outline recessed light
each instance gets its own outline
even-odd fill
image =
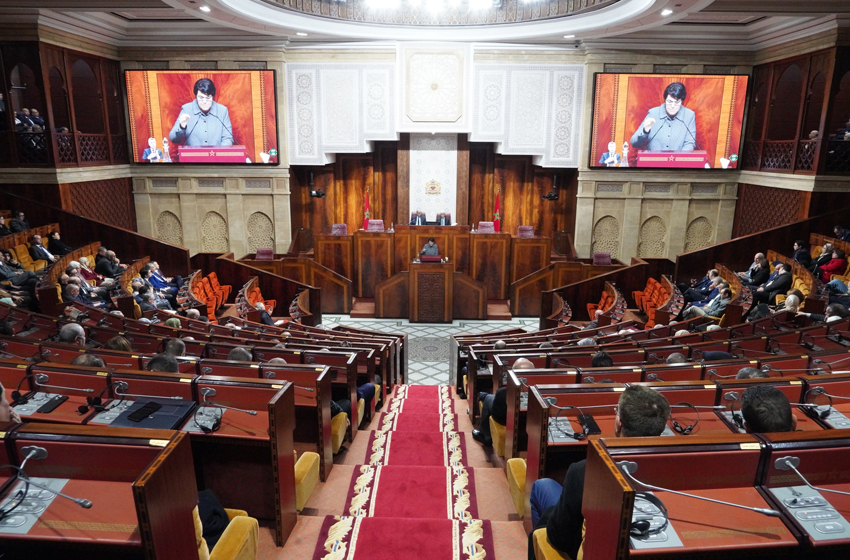
[[[308,36],[308,34],[304,32],[296,32],[296,35],[299,36],[304,37]]]
[[[563,38],[566,39],[570,39],[575,38],[575,35],[573,34],[569,35],[564,35]]]
[[[663,9],[661,13],[662,16],[668,16],[674,13],[672,9]]]
[[[207,6],[202,6],[198,9],[204,12],[209,13],[211,10],[211,8]]]

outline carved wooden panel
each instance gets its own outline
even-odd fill
[[[513,282],[549,265],[551,249],[551,240],[547,238],[539,238],[527,239],[513,238],[511,241],[511,270],[510,281]]]
[[[385,281],[375,287],[375,318],[409,318],[409,279],[410,273],[406,271],[397,274]]]
[[[412,266],[410,272],[410,292],[409,301],[411,322],[424,322],[439,323],[452,321],[452,271],[450,265],[430,263],[424,263]]]
[[[387,233],[375,233],[359,231],[354,234],[355,279],[355,291],[356,297],[375,298],[375,286],[393,275],[394,248],[393,243],[393,234]]]
[[[136,214],[131,180],[127,178],[117,178],[97,181],[88,181],[69,184],[72,211],[84,217],[96,220],[127,229],[136,230]]]
[[[795,190],[774,188],[748,184],[739,184],[736,213],[732,236],[734,238],[790,223],[805,218],[807,214],[809,198],[809,193]]]
[[[453,319],[487,319],[487,303],[488,297],[486,285],[460,272],[453,273],[453,297],[452,307]]]
[[[323,235],[314,235],[314,253],[317,263],[335,272],[348,279],[353,279],[354,272],[353,253],[353,235],[341,236]]]
[[[505,300],[508,296],[509,279],[510,247],[511,235],[506,233],[496,233],[492,234],[476,234],[470,236],[471,243],[470,260],[470,276],[484,284],[488,291],[488,297],[492,299]]]

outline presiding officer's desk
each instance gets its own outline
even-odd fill
[[[26,500],[0,524],[0,553],[5,560],[42,559],[132,559],[183,560],[197,557],[192,511],[197,503],[197,489],[189,436],[173,431],[25,423],[21,425],[0,423],[0,464],[20,465],[27,455],[22,449],[33,446],[46,450],[46,458],[27,460],[24,471],[31,479],[76,498],[91,501],[91,508],[85,508],[65,498],[41,491],[30,485]],[[0,470],[0,508],[5,508],[21,487],[11,469]]]

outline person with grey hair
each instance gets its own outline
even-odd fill
[[[751,367],[744,367],[739,370],[736,376],[736,379],[752,379],[767,378],[768,374],[760,369]]]
[[[743,272],[738,272],[737,275],[741,281],[750,284],[752,277],[761,269],[760,263],[765,257],[764,253],[759,252],[755,254],[753,262],[748,270]]]
[[[184,341],[178,338],[170,338],[166,344],[164,351],[165,353],[175,357],[180,357],[185,355],[186,351],[186,346]]]
[[[141,295],[142,302],[139,304],[142,312],[153,311],[157,310],[156,301],[156,296],[152,291],[148,291]]]
[[[588,337],[589,338],[584,338],[580,339],[577,343],[578,346],[591,346],[596,345],[596,341],[594,338]]]
[[[229,353],[227,359],[233,361],[239,361],[248,362],[252,361],[252,354],[250,349],[243,347],[234,347]]]
[[[815,273],[819,267],[826,264],[832,259],[832,255],[834,248],[832,243],[825,243],[823,247],[822,252],[817,257],[812,260],[812,264],[808,267],[811,272]]]
[[[684,355],[678,352],[674,352],[669,355],[665,361],[666,364],[681,364],[686,363],[686,359]]]
[[[189,319],[197,320],[200,318],[200,314],[199,310],[194,308],[191,308],[186,311],[186,317]]]
[[[799,297],[793,294],[786,296],[783,310],[788,312],[797,313],[801,304]]]
[[[75,344],[82,347],[86,347],[86,336],[85,329],[77,323],[69,323],[62,326],[59,331],[58,337],[58,341],[62,343]]]
[[[716,297],[703,307],[697,306],[690,307],[683,313],[682,318],[685,320],[700,316],[720,317],[724,312],[726,307],[731,300],[732,294],[730,288],[723,288]]]
[[[101,368],[105,367],[106,365],[103,359],[94,354],[84,353],[76,357],[72,360],[70,365]]]

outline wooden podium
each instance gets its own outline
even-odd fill
[[[453,322],[453,264],[447,263],[411,263],[409,271],[409,321],[414,322],[425,322],[434,323]]]
[[[704,168],[706,164],[710,163],[707,157],[707,152],[703,150],[695,150],[690,152],[678,151],[639,151],[637,155],[637,167],[658,167],[681,168]]]

